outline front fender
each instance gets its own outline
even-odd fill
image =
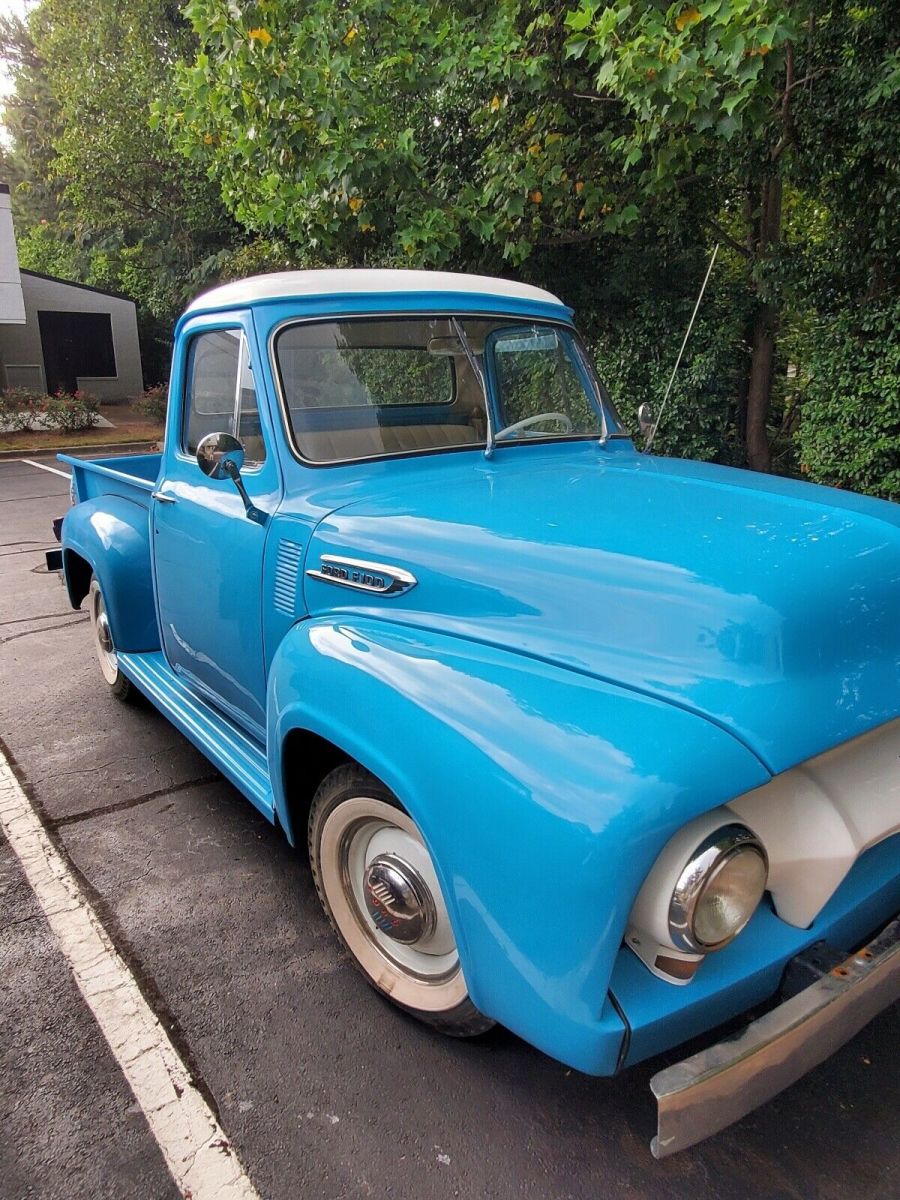
[[[146,652],[160,649],[160,642],[153,590],[148,508],[118,495],[103,495],[77,504],[66,514],[62,528],[63,563],[67,589],[73,607],[78,608],[87,593],[89,578],[77,560],[85,561],[99,580],[116,646],[124,652]]]
[[[662,846],[681,823],[769,779],[761,763],[732,736],[683,710],[547,663],[484,645],[366,618],[338,623],[318,619],[295,626],[279,647],[270,672],[269,747],[275,756],[291,729],[309,730],[339,746],[384,781],[401,799],[423,834],[435,863],[451,916],[470,993],[477,1007],[546,1052],[584,1071],[600,1074],[614,1071],[625,1028],[607,998],[608,982],[634,897]],[[292,837],[280,763],[272,762],[276,812]]]

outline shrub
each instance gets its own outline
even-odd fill
[[[884,299],[847,309],[816,329],[807,363],[807,376],[803,390],[799,436],[802,470],[808,479],[900,501],[900,338],[897,334],[900,300]]]
[[[676,377],[653,447],[653,453],[736,465],[744,457],[736,431],[736,411],[740,377],[745,369],[741,332],[742,313],[732,294],[724,287],[708,293]],[[631,305],[626,315],[599,320],[589,341],[599,370],[622,420],[642,448],[644,441],[637,433],[637,407],[644,401],[650,402],[656,419],[660,417],[662,401],[690,315],[690,305],[655,298]]]
[[[160,425],[164,424],[168,405],[168,383],[160,383],[146,389],[138,396],[134,398],[134,407],[138,413],[151,423]]]
[[[8,389],[0,395],[0,423],[7,432],[23,432],[33,428],[40,423],[39,418],[45,414],[50,397],[39,391],[21,387]]]
[[[79,390],[71,394],[60,391],[48,398],[46,409],[46,426],[64,432],[76,432],[90,428],[94,425],[99,409],[97,398]]]

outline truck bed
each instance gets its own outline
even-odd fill
[[[133,500],[146,506],[158,479],[161,461],[161,453],[109,457],[102,459],[85,459],[66,454],[58,454],[58,460],[71,466],[75,497],[79,502],[101,495],[118,495]]]

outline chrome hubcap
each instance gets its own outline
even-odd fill
[[[114,651],[114,646],[107,616],[105,611],[101,611],[98,616],[97,621],[97,635],[101,648],[106,654],[111,655]]]
[[[392,854],[382,854],[368,864],[364,879],[364,894],[367,912],[376,928],[391,939],[404,945],[413,945],[432,936],[438,923],[434,901],[422,877],[411,864]]]
[[[459,962],[449,918],[430,856],[410,819],[380,801],[360,797],[343,803],[326,825],[323,843],[336,849],[343,894],[351,908],[354,927],[392,965],[409,976],[434,984],[458,974]]]
[[[118,673],[118,663],[116,650],[102,594],[95,581],[91,589],[91,613],[93,630],[96,641],[96,651],[101,670],[107,682],[111,685],[115,683]]]
[[[424,1012],[447,1012],[466,999],[467,990],[448,912],[435,868],[418,828],[408,814],[381,799],[360,794],[341,801],[328,814],[317,831],[312,852],[318,859],[322,894],[332,919],[361,968],[377,988],[400,1004]]]

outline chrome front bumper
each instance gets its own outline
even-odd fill
[[[885,928],[872,942],[827,974],[751,1024],[736,1037],[717,1044],[654,1075],[650,1086],[658,1102],[658,1131],[650,1146],[655,1157],[661,1159],[711,1136],[773,1097],[829,1056],[885,1008],[900,999],[900,917]]]

